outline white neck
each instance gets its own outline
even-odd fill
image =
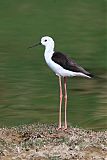
[[[54,52],[54,44],[47,44],[49,45],[45,46],[45,50],[44,55],[46,61],[48,64]]]

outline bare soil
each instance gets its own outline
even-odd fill
[[[9,128],[0,128],[0,160],[107,160],[107,131],[98,131],[98,132],[90,130],[86,130],[77,128],[73,128],[71,125],[68,129],[69,130],[63,131],[64,130],[57,131],[55,125],[37,124],[33,124],[31,125],[27,125]]]

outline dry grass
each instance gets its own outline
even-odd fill
[[[40,124],[34,124],[30,125],[26,125],[17,127],[9,128],[1,128],[0,131],[0,159],[3,160],[73,160],[107,160],[107,131],[98,132],[76,128],[71,127],[66,131],[58,131],[56,130],[56,126],[52,125]]]

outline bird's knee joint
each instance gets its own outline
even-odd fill
[[[67,100],[67,95],[66,96],[65,94],[64,99]]]
[[[60,99],[62,99],[63,95],[62,93],[60,96]]]

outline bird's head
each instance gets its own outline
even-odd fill
[[[30,48],[40,45],[44,45],[45,47],[49,47],[54,48],[54,40],[52,38],[48,36],[43,36],[45,37],[42,37],[39,43],[35,44],[34,45],[29,47]]]
[[[54,42],[52,38],[48,36],[45,36],[41,38],[41,44],[45,46],[52,46],[50,45],[54,46]]]

